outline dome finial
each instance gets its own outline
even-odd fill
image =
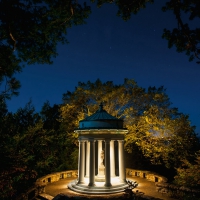
[[[103,111],[103,103],[101,102],[99,106],[99,111]]]

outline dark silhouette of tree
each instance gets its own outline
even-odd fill
[[[175,27],[171,30],[164,29],[164,32],[162,37],[168,40],[168,47],[170,48],[175,45],[177,52],[185,52],[189,57],[189,61],[196,59],[198,64],[200,64],[200,28],[198,27],[199,23],[200,13],[200,0],[166,0],[162,1],[163,5],[162,11],[172,11],[177,21],[177,27]],[[121,17],[122,19],[126,21],[130,19],[132,14],[137,14],[140,10],[145,8],[148,3],[154,3],[154,0],[96,0],[98,6],[102,6],[105,3],[111,3],[115,4],[118,8],[117,15]],[[194,27],[190,21],[196,21],[196,26]],[[95,2],[95,0],[91,1]]]
[[[41,63],[41,64],[45,63],[52,64],[52,57],[57,56],[57,52],[56,47],[58,43],[66,44],[68,42],[66,38],[67,30],[75,25],[84,24],[90,12],[90,8],[85,4],[80,4],[74,0],[30,0],[26,1],[22,0],[1,0],[0,3],[0,84],[1,88],[0,97],[0,101],[8,99],[13,95],[17,95],[17,89],[19,89],[20,85],[19,81],[14,78],[14,74],[21,71],[23,66],[27,64]]]
[[[0,141],[1,139],[0,147],[1,151],[0,152],[1,163],[0,168],[0,199],[10,200],[15,198],[32,186],[37,178],[49,173],[64,170],[77,168],[77,157],[76,146],[67,136],[66,131],[60,125],[60,105],[55,105],[51,106],[48,102],[45,103],[40,113],[36,112],[34,107],[30,101],[24,108],[20,108],[14,113],[8,112],[5,104],[0,104]],[[71,154],[73,156],[66,157]]]
[[[0,84],[1,88],[0,95],[0,101],[4,101],[11,98],[12,95],[18,95],[18,89],[21,87],[19,81],[15,79],[14,74],[20,72],[24,65],[36,63],[52,63],[52,57],[57,56],[57,50],[56,48],[58,43],[66,44],[68,42],[66,36],[68,29],[75,25],[84,24],[86,19],[91,12],[91,8],[84,3],[82,4],[75,0],[29,0],[25,1],[21,0],[1,0],[0,3]],[[191,20],[198,22],[200,15],[200,5],[199,0],[164,0],[163,11],[167,11],[172,10],[177,22],[177,26],[172,30],[164,29],[163,38],[167,39],[169,48],[175,46],[178,52],[185,52],[189,56],[189,60],[198,59],[197,63],[200,63],[200,49],[199,45],[200,41],[200,29],[189,24]],[[130,19],[132,14],[138,13],[141,9],[145,8],[147,3],[154,3],[154,0],[97,0],[97,5],[100,6],[105,3],[112,3],[118,6],[118,15],[124,20]],[[188,21],[184,21],[186,17],[188,17]],[[90,0],[94,2],[96,0]]]

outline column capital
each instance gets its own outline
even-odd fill
[[[96,141],[95,138],[88,138],[88,142],[95,142]]]
[[[86,142],[86,141],[85,137],[84,139],[82,138],[78,138],[78,141],[81,142]]]

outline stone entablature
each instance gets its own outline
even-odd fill
[[[93,139],[98,140],[112,139],[113,140],[124,140],[124,134],[126,134],[128,132],[127,129],[88,129],[82,130],[78,129],[80,130],[74,130],[79,134],[79,138],[82,139],[84,139],[84,137],[87,141],[87,139],[92,137]]]

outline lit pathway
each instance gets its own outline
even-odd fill
[[[75,179],[73,178],[69,178],[65,179],[62,179],[56,182],[49,184],[45,187],[46,194],[50,195],[50,196],[54,197],[59,194],[64,194],[68,196],[80,196],[78,197],[84,196],[88,196],[93,197],[91,196],[100,197],[104,197],[102,196],[108,197],[108,195],[87,195],[82,194],[74,192],[67,188],[68,183]],[[145,196],[153,197],[157,199],[164,200],[174,200],[165,194],[158,193],[156,190],[155,183],[139,177],[127,177],[127,179],[134,181],[135,181],[139,184],[138,187],[133,190],[134,191],[138,190],[140,192],[144,193]],[[123,193],[118,193],[116,194],[109,194],[109,196],[113,197],[115,196],[119,197],[120,195],[123,196]],[[49,199],[51,199],[50,197]]]

